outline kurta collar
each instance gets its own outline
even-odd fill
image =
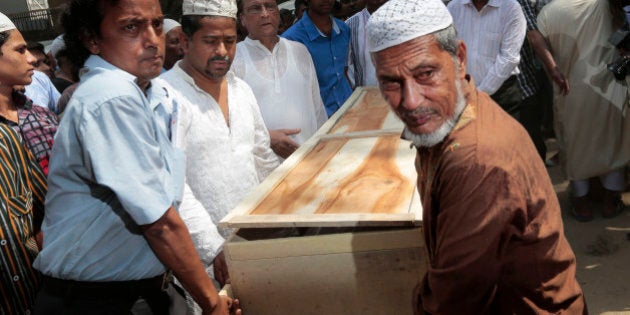
[[[181,60],[178,60],[170,71],[175,71],[175,74],[185,82],[192,86],[195,91],[205,94],[210,95],[210,94],[198,87],[193,78],[181,68]],[[236,78],[234,74],[230,69],[225,76],[228,83],[228,90],[230,84]]]

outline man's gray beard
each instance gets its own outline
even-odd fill
[[[415,134],[407,128],[403,131],[404,138],[412,142],[415,147],[431,147],[443,141],[450,133],[454,127],[460,115],[464,109],[466,104],[466,101],[462,90],[460,81],[456,79],[455,83],[457,92],[457,100],[455,106],[453,115],[436,130],[434,132],[427,134]]]

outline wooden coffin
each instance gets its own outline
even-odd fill
[[[391,111],[376,88],[359,88],[334,116],[308,141],[304,144],[277,169],[252,193],[221,221],[221,225],[233,228],[352,226],[405,226],[420,225],[422,210],[416,188],[417,174],[414,167],[415,151],[406,140],[399,139],[404,126]]]
[[[391,112],[376,88],[359,88],[336,114],[308,141],[295,152],[221,222],[224,227],[237,228],[224,247],[234,295],[239,298],[245,314],[309,314],[412,314],[413,289],[418,284],[426,269],[421,223],[422,210],[416,189],[415,152],[406,141],[399,139],[404,125]]]

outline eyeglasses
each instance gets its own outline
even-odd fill
[[[274,13],[278,11],[278,7],[276,3],[265,3],[263,4],[256,4],[249,7],[244,10],[246,14],[253,15],[258,15],[262,13],[263,12],[263,8],[269,13]]]

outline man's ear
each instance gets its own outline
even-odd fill
[[[456,55],[459,68],[459,72],[458,75],[462,78],[464,78],[466,74],[466,47],[465,43],[461,40],[458,40],[458,48],[457,55]]]
[[[84,29],[80,31],[80,38],[82,42],[84,47],[92,54],[97,55],[100,53],[100,47],[99,42],[96,35],[89,31],[85,29]]]
[[[179,33],[179,37],[182,49],[185,55],[188,54],[190,42],[190,40],[187,34],[186,35],[183,31]]]

